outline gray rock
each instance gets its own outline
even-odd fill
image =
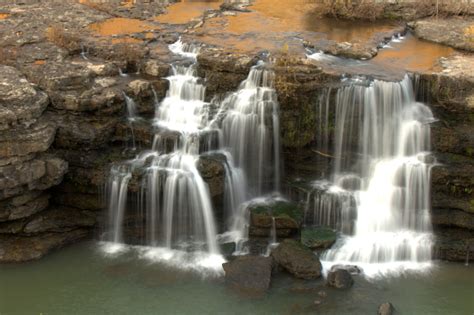
[[[269,288],[271,280],[272,260],[270,257],[254,256],[241,256],[230,262],[224,263],[223,266],[225,273],[225,279],[227,284],[236,289],[244,293],[257,294],[262,294]]]
[[[30,83],[21,75],[19,71],[11,67],[0,65],[0,130],[5,130],[13,126],[20,124],[24,126],[28,126],[35,122],[43,112],[48,104],[49,100],[46,94],[38,90],[35,86]]]
[[[0,158],[3,158],[15,156],[22,156],[30,154],[30,153],[43,152],[47,150],[53,142],[56,129],[54,122],[49,122],[43,117],[26,129],[22,127],[12,128],[7,131],[0,132]]]

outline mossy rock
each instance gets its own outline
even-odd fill
[[[297,204],[286,201],[276,201],[276,202],[265,204],[258,204],[250,207],[249,210],[251,214],[251,225],[256,227],[271,228],[272,224],[272,217],[274,217],[276,229],[298,229],[303,219],[304,212]]]
[[[312,249],[326,249],[332,246],[336,241],[337,236],[335,231],[329,228],[325,227],[308,227],[303,229],[302,228],[301,237],[301,242],[303,245]]]

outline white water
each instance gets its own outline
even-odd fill
[[[278,105],[272,83],[272,73],[264,69],[262,64],[253,67],[247,79],[242,84],[238,92],[232,94],[221,103],[212,105],[217,107],[217,112],[209,110],[211,105],[205,101],[205,87],[196,73],[196,61],[199,47],[182,43],[181,39],[168,47],[173,53],[192,60],[191,65],[172,64],[172,70],[168,80],[170,84],[165,100],[158,102],[154,99],[156,109],[155,118],[152,123],[156,130],[151,150],[141,152],[135,159],[116,165],[111,169],[108,190],[110,224],[112,228],[105,247],[108,254],[119,253],[126,249],[127,237],[124,231],[124,225],[138,233],[137,238],[147,245],[143,255],[155,261],[167,261],[179,267],[207,260],[201,255],[208,254],[210,268],[217,261],[221,262],[218,242],[235,241],[239,252],[247,236],[248,224],[247,201],[255,195],[247,186],[249,176],[262,192],[278,189],[279,176],[279,130]],[[208,186],[197,169],[201,158],[219,158],[225,169],[224,188],[224,226],[218,227]],[[135,177],[134,172],[139,174],[137,200],[136,204],[127,199],[129,182]],[[125,95],[128,121],[134,121],[136,117],[136,107],[132,99]],[[258,138],[245,148],[230,131],[246,136],[248,140]],[[249,170],[268,167],[255,176]],[[248,150],[248,154],[237,157],[239,150]],[[227,232],[220,235],[216,234],[220,228]],[[277,171],[270,171],[273,164]],[[131,217],[128,224],[127,215]],[[190,257],[194,252],[196,257]]]
[[[273,87],[274,73],[264,69],[264,64],[252,68],[246,80],[242,82],[239,90],[225,99],[222,105],[229,111],[222,123],[222,130],[224,141],[224,145],[231,153],[235,160],[235,164],[244,170],[247,175],[250,189],[257,196],[265,192],[279,190],[280,164],[280,158],[278,103],[276,99],[276,92]]]
[[[367,275],[372,276],[408,269],[423,269],[430,265],[432,240],[429,211],[430,207],[429,198],[431,164],[429,155],[430,143],[430,124],[434,119],[428,107],[415,101],[411,80],[407,77],[401,82],[385,82],[376,80],[372,82],[353,82],[337,91],[335,103],[334,167],[332,173],[330,186],[324,189],[318,188],[319,192],[309,199],[314,198],[314,202],[306,212],[306,216],[312,216],[315,224],[332,226],[347,234],[321,257],[327,267],[333,264],[355,264],[361,266]],[[324,101],[319,105],[327,108],[328,102]],[[351,202],[355,204],[355,211],[351,212]]]

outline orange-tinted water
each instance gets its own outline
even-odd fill
[[[398,43],[394,42],[390,43],[391,48],[381,49],[378,54],[373,60],[374,63],[385,65],[410,71],[424,71],[434,69],[439,58],[449,56],[455,52],[454,48],[418,39],[412,35],[408,34],[405,39]]]
[[[136,33],[157,29],[158,27],[154,25],[141,20],[136,19],[124,18],[113,18],[100,22],[89,25],[89,29],[101,36],[122,35]]]
[[[4,13],[0,13],[0,19],[6,19],[9,15],[10,14]]]
[[[252,12],[240,12],[232,16],[224,16],[207,20],[202,28],[198,33],[202,35],[202,40],[207,43],[217,45],[223,45],[247,52],[265,49],[272,51],[279,50],[284,46],[297,47],[295,36],[311,41],[332,40],[339,42],[371,42],[377,33],[393,31],[397,26],[390,22],[377,22],[379,23],[344,21],[324,18],[320,16],[315,3],[307,0],[257,0],[249,8]]]
[[[156,20],[161,23],[176,24],[184,24],[190,22],[191,20],[202,16],[205,11],[213,9],[213,10],[218,9],[222,2],[221,0],[207,0],[209,1],[201,0],[186,0],[170,5],[167,9],[167,13],[156,17]]]

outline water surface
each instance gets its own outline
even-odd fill
[[[104,256],[96,242],[84,242],[54,253],[39,261],[22,264],[0,266],[0,314],[233,314],[303,314],[319,312],[326,314],[375,314],[379,304],[390,300],[402,314],[472,314],[474,310],[474,267],[457,264],[439,263],[430,273],[419,275],[408,275],[397,278],[374,281],[370,283],[359,277],[355,279],[355,286],[347,291],[336,291],[325,287],[322,281],[299,281],[281,274],[272,281],[272,288],[266,296],[259,298],[243,297],[227,289],[221,278],[204,278],[199,274],[181,271],[141,258],[133,251],[114,257]],[[318,291],[325,291],[328,297],[320,297]],[[315,300],[321,300],[321,305],[314,304]]]

